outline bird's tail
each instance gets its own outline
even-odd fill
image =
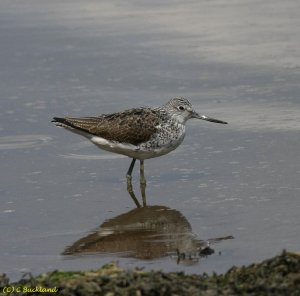
[[[81,131],[86,132],[91,134],[95,134],[95,130],[97,127],[99,123],[99,117],[79,117],[81,118],[69,117],[62,118],[58,117],[54,117],[52,121],[57,126],[65,128],[70,130],[73,131],[78,130],[76,131]]]
[[[56,117],[55,116],[51,122],[53,122],[56,126],[68,128],[75,128],[75,126],[69,121],[65,118]]]

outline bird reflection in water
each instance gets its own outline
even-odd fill
[[[116,254],[121,257],[129,257],[139,259],[147,260],[170,256],[176,259],[178,263],[190,263],[197,262],[201,257],[210,255],[214,253],[212,245],[223,240],[232,239],[232,236],[203,240],[198,239],[192,232],[191,225],[187,220],[179,211],[163,206],[148,206],[141,208],[137,208],[106,221],[90,234],[80,239],[64,250],[63,255],[103,254]]]

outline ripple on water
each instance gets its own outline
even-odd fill
[[[0,150],[18,149],[22,149],[31,148],[42,146],[48,144],[52,139],[51,137],[44,135],[21,135],[17,136],[6,136],[0,137]]]

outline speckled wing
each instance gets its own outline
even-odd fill
[[[106,115],[102,115],[98,117],[86,117],[76,118],[68,117],[62,118],[54,117],[53,121],[59,125],[76,129],[86,132],[92,135],[99,136],[107,140],[125,143],[129,143],[135,145],[148,141],[151,137],[151,136],[157,132],[157,126],[160,122],[160,118],[157,110],[148,108],[136,108],[138,109],[125,110],[127,111]]]

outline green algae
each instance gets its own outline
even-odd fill
[[[133,295],[138,296],[147,295],[151,296],[166,295],[205,295],[209,296],[226,295],[285,295],[296,296],[300,295],[300,256],[296,254],[285,252],[280,255],[256,264],[252,264],[246,267],[233,267],[224,274],[215,274],[208,276],[207,274],[197,275],[186,275],[182,272],[176,273],[167,273],[160,271],[155,271],[147,272],[139,269],[129,270],[125,270],[121,268],[115,263],[108,264],[97,270],[82,272],[67,272],[55,271],[44,274],[34,278],[23,279],[16,283],[9,283],[5,276],[0,277],[0,292],[4,287],[11,286],[17,287],[21,285],[30,287],[56,288],[58,292],[46,293],[42,295],[63,295],[78,296],[104,295],[108,296],[127,295]],[[28,295],[28,293],[14,292],[9,295]],[[34,292],[29,295],[41,295],[39,292]]]

